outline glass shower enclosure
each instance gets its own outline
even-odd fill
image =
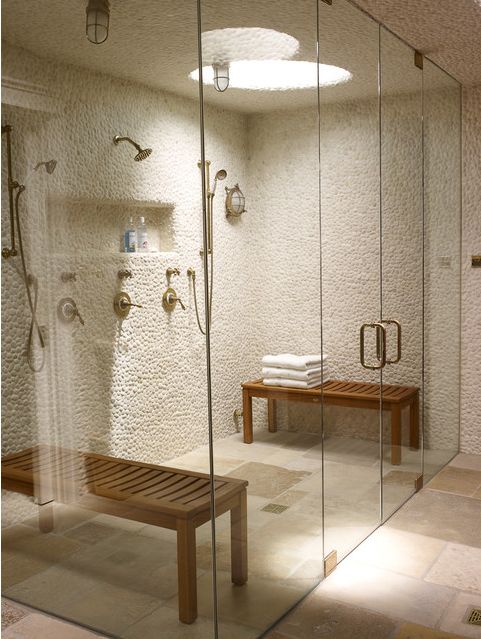
[[[2,365],[3,595],[116,638],[259,638],[456,454],[459,434],[460,194],[460,86],[454,79],[347,0],[253,1],[230,5],[218,0],[97,3],[108,38],[96,45],[84,36],[92,2],[65,3],[55,0],[33,4],[4,0],[2,28]],[[285,354],[311,357],[312,363],[286,358]]]

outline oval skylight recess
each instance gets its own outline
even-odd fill
[[[271,59],[267,60],[254,59],[244,60],[229,61],[230,88],[260,91],[280,91],[300,89],[311,89],[317,87],[317,66],[316,62]],[[329,65],[319,64],[319,83],[321,87],[326,87],[344,83],[350,80],[352,76],[350,72],[340,67]],[[203,66],[203,83],[211,86],[214,82],[214,75],[212,66]],[[188,74],[191,79],[199,82],[199,68]]]

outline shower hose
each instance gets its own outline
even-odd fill
[[[213,250],[210,253],[210,279],[209,302],[209,325],[211,325],[212,317],[212,302],[213,280]],[[193,291],[194,303],[196,315],[197,323],[200,331],[204,336],[206,333],[205,329],[202,328],[198,307],[196,289],[196,278],[194,273],[193,279]]]
[[[19,248],[21,259],[23,280],[24,280],[31,317],[26,350],[27,362],[30,369],[35,373],[39,373],[43,369],[45,361],[45,355],[43,350],[40,364],[36,366],[33,355],[33,350],[34,332],[36,332],[42,349],[45,349],[45,342],[37,318],[38,290],[38,280],[32,275],[28,274],[27,269],[22,238],[21,226],[19,210],[19,199],[26,187],[21,184],[18,188],[15,199],[15,212],[17,228]],[[33,299],[31,288],[33,288]]]

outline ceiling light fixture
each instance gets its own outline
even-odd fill
[[[279,91],[316,88],[318,79],[317,73],[319,69],[319,83],[321,87],[332,86],[347,82],[352,78],[352,74],[344,68],[323,64],[318,65],[314,62],[285,60],[235,60],[228,65],[228,87],[240,89],[266,91]],[[215,84],[215,72],[213,66],[203,67],[203,83],[209,85]],[[199,68],[188,74],[191,79],[199,82]]]
[[[88,40],[94,44],[100,44],[106,41],[109,31],[109,25],[110,9],[109,0],[89,0],[86,9],[86,35]]]
[[[224,92],[228,88],[229,84],[229,63],[225,62],[212,63],[213,83],[215,88],[219,92]]]

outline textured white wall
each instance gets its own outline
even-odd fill
[[[198,103],[86,71],[42,61],[20,49],[4,48],[4,74],[44,86],[53,99],[54,112],[37,113],[7,106],[2,117],[14,124],[14,171],[21,182],[37,161],[54,158],[59,162],[55,174],[34,173],[21,208],[30,271],[38,275],[40,291],[39,322],[49,328],[45,370],[35,376],[28,370],[23,354],[28,325],[28,314],[17,259],[2,263],[3,307],[3,452],[14,451],[41,440],[160,463],[207,442],[205,342],[196,325],[191,286],[186,273],[188,266],[196,267],[199,298],[202,306],[200,174],[197,164],[200,154]],[[234,291],[247,291],[252,257],[248,247],[255,233],[256,215],[230,223],[223,214],[223,193],[220,187],[215,205],[215,262],[213,348],[213,374],[216,436],[234,432],[233,411],[241,405],[239,382],[251,376],[258,363],[250,354],[250,340],[244,340],[245,297]],[[228,173],[227,184],[246,184],[246,119],[242,115],[206,107],[207,158],[213,161],[213,171],[224,167]],[[125,218],[143,201],[148,219],[155,220],[169,252],[158,255],[126,255],[118,252],[119,239]],[[122,286],[144,309],[134,309],[121,328],[112,310],[113,295],[120,289],[116,271],[127,266],[134,276]],[[168,265],[181,268],[183,274],[172,282],[189,308],[184,312],[179,307],[170,315],[161,306]],[[61,325],[57,320],[56,306],[61,296],[74,296],[86,324]],[[133,161],[134,150],[127,145],[113,146],[112,136],[123,133],[154,149],[152,156],[140,164]],[[8,243],[8,205],[3,191],[3,244]],[[59,280],[62,271],[76,271],[78,281],[66,285]]]
[[[481,384],[480,380],[481,362],[481,270],[471,268],[471,255],[479,255],[481,251],[481,86],[463,88],[463,236],[462,259],[462,360],[461,415],[461,448],[463,452],[481,454]]]

